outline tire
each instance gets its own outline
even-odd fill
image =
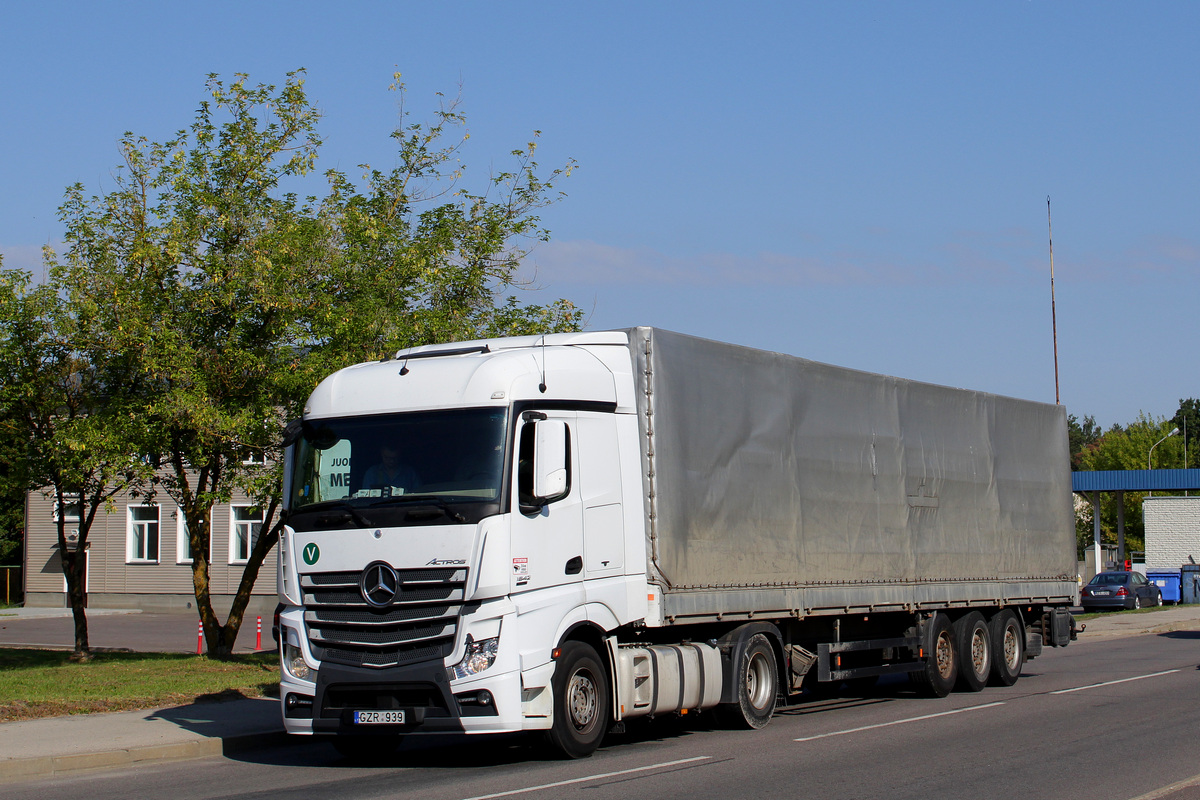
[[[606,672],[593,647],[581,642],[567,642],[562,647],[552,680],[554,706],[552,727],[546,734],[547,743],[558,753],[568,758],[581,758],[591,755],[600,744],[606,732],[611,713],[609,684]]]
[[[990,676],[992,667],[992,653],[990,632],[981,612],[971,612],[955,621],[953,626],[959,660],[957,687],[962,691],[977,692],[984,688]]]
[[[992,659],[991,682],[995,685],[1010,686],[1016,683],[1020,676],[1024,661],[1025,632],[1019,618],[1013,611],[1006,609],[995,615],[989,623],[992,648]]]
[[[1141,601],[1139,596],[1135,594],[1133,600],[1133,604],[1132,608],[1136,610],[1141,608]]]
[[[769,723],[775,708],[779,689],[778,670],[775,653],[766,634],[758,633],[748,638],[733,661],[736,702],[722,705],[719,709],[721,719],[730,727],[746,729],[761,729]]]
[[[919,692],[931,697],[945,697],[951,692],[957,679],[959,658],[953,628],[948,618],[943,613],[936,613],[928,624],[927,644],[925,648],[925,668],[911,673],[910,677]]]
[[[1156,599],[1155,606],[1159,607],[1163,606],[1163,598],[1161,592],[1156,595]]]
[[[344,758],[357,764],[377,764],[383,762],[393,756],[401,741],[401,736],[376,735],[378,736],[334,736],[331,742],[336,751]]]

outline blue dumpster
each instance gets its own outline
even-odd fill
[[[1181,599],[1181,569],[1147,568],[1145,573],[1149,581],[1155,584],[1160,588],[1163,601],[1175,604],[1179,603]]]

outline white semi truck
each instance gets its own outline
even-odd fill
[[[885,377],[649,328],[476,341],[403,350],[395,358],[342,369],[319,384],[291,431],[284,475],[287,518],[279,569],[282,714],[289,733],[329,735],[343,752],[381,752],[409,734],[539,731],[565,756],[587,756],[627,718],[713,708],[736,725],[755,728],[809,688],[903,672],[931,696],[1016,682],[1027,659],[1074,639],[1075,548],[1065,411],[1056,406]]]

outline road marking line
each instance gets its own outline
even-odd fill
[[[1171,674],[1181,670],[1176,669],[1164,671],[1150,674],[1089,685],[1050,692],[1050,694],[1057,695],[1118,684]]]
[[[1200,785],[1200,774],[1139,796],[1130,800],[1159,800],[1177,792],[1185,788],[1189,788],[1193,786]]]
[[[710,756],[702,756],[661,763],[647,766],[588,776],[535,786],[468,798],[464,800],[486,800],[542,790],[634,773],[701,761],[710,759]]]
[[[952,715],[965,712],[997,707],[1006,704],[1003,702],[995,702],[987,704],[958,709],[883,723],[827,733],[813,736],[794,739],[795,742],[805,742],[830,737],[854,733],[925,720]]]

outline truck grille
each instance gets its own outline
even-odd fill
[[[376,609],[366,603],[359,586],[362,572],[317,573],[301,576],[306,625],[312,653],[320,660],[353,666],[380,668],[400,666],[445,657],[452,652],[464,596],[467,571],[464,567],[453,568],[397,570],[400,587],[392,604],[384,609]]]

